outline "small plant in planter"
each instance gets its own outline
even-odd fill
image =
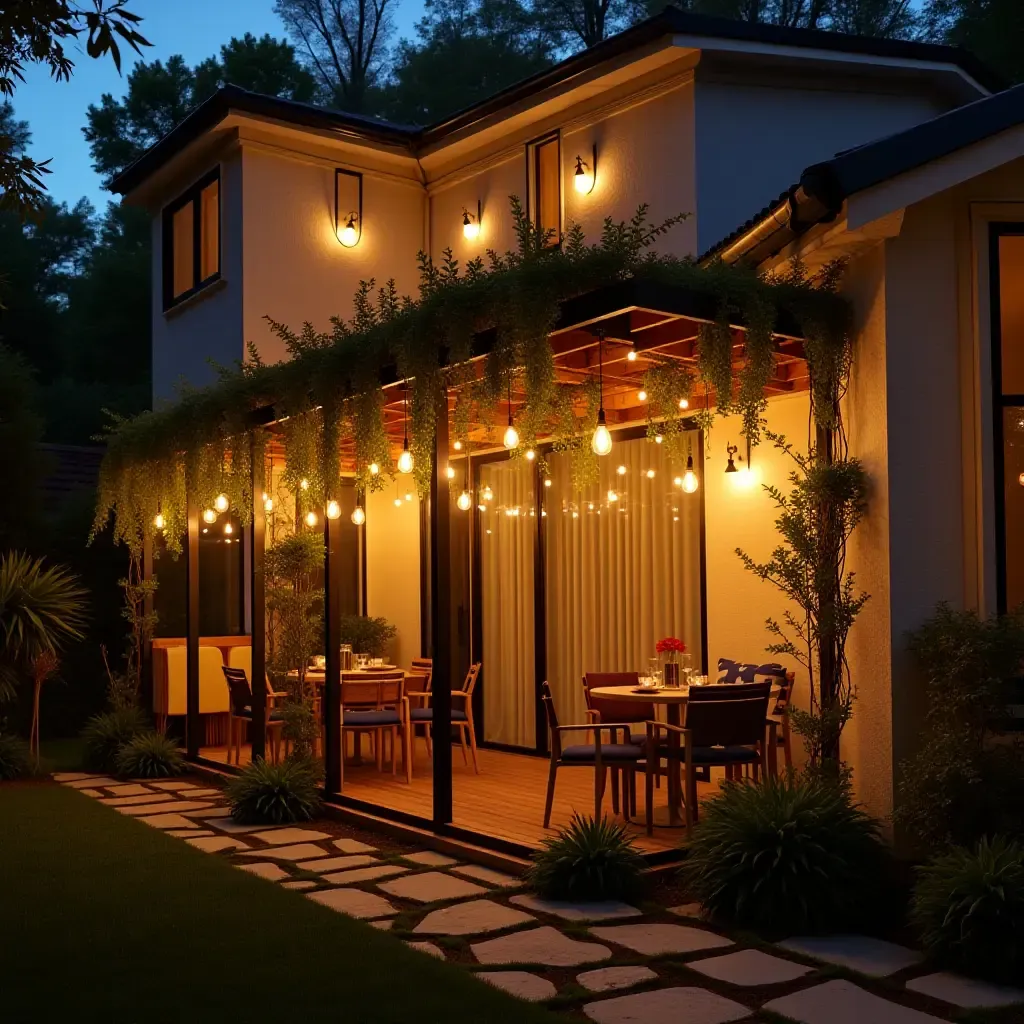
[[[792,776],[755,782],[726,782],[720,794],[701,805],[701,819],[694,832],[682,873],[691,891],[711,916],[770,933],[833,930],[855,923],[872,903],[873,892],[886,864],[886,849],[880,841],[876,822],[853,804],[848,787],[821,778]]]
[[[19,737],[15,735],[0,733],[0,781],[8,781],[20,778],[30,773],[32,765],[29,745]]]
[[[249,824],[280,824],[311,820],[320,809],[320,764],[309,759],[291,757],[275,765],[261,758],[253,762],[227,784],[227,793],[235,822]]]
[[[185,766],[181,750],[175,742],[159,732],[147,731],[138,734],[120,748],[116,761],[118,775],[129,778],[163,778],[181,775]]]
[[[643,860],[623,826],[606,818],[599,820],[574,814],[569,828],[561,829],[556,837],[546,840],[542,849],[534,855],[533,864],[527,875],[528,884],[539,895],[547,899],[583,901],[622,900],[636,897],[642,889]]]
[[[918,930],[925,950],[935,959],[950,966],[998,981],[1019,982],[1024,973],[1024,845],[1002,837],[981,839],[974,849],[956,847],[934,858],[920,870],[911,905],[911,922]]]
[[[117,759],[121,748],[139,734],[148,730],[149,724],[145,713],[137,707],[116,710],[95,716],[88,721],[82,733],[84,744],[84,765],[90,771],[113,772],[117,770]]]

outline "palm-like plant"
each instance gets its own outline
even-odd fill
[[[24,552],[10,552],[0,557],[0,701],[13,699],[17,682],[31,676],[34,686],[32,735],[33,753],[38,761],[39,695],[43,682],[55,672],[59,652],[66,642],[83,638],[86,590],[80,586],[78,578],[61,566],[46,566],[41,558],[33,558]]]

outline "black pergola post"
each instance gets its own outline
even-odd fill
[[[433,464],[430,492],[430,575],[432,672],[431,677],[431,704],[433,711],[433,821],[435,825],[451,824],[453,811],[452,790],[451,691],[455,683],[451,641],[451,547],[449,483],[448,476],[449,434],[446,396],[443,396],[438,410],[434,441]]]
[[[152,637],[148,637],[142,645],[139,683],[141,704],[144,708],[153,709],[153,670]],[[151,582],[154,577],[154,537],[147,534],[143,540],[141,567],[141,582]],[[143,604],[143,613],[147,618],[152,615],[154,608],[153,593],[146,593]]]
[[[250,727],[251,761],[266,757],[266,617],[264,559],[265,546],[264,463],[262,446],[254,436],[251,441],[252,522],[250,528],[251,657],[252,719]]]
[[[200,630],[199,617],[199,508],[194,495],[190,493],[187,499],[186,585],[186,749],[189,757],[199,757],[201,721],[200,716],[199,663]]]
[[[342,543],[340,520],[325,517],[324,606],[324,630],[326,659],[322,711],[324,726],[325,791],[329,794],[340,792],[342,779],[341,707],[341,665],[340,658]]]

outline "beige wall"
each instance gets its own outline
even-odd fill
[[[408,488],[389,485],[381,492],[370,492],[366,497],[366,521],[365,526],[367,615],[383,617],[397,627],[398,635],[391,652],[392,661],[406,668],[412,658],[421,656],[420,639],[420,512],[414,486],[410,483]],[[394,505],[396,494],[404,494],[406,489],[413,494],[412,501],[402,501],[400,508]]]

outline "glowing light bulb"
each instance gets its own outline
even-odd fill
[[[673,485],[681,487],[683,482],[682,477],[678,476],[673,479]]]
[[[692,469],[688,469],[682,478],[681,485],[683,492],[692,494],[697,491],[699,485],[699,481],[695,473]]]
[[[332,499],[328,501],[326,508],[326,515],[328,519],[333,520],[339,519],[341,514],[341,508],[338,502]]]
[[[401,507],[402,505],[402,501],[400,497],[396,497],[393,502],[396,508],[397,507]]]
[[[617,493],[614,489],[610,489],[607,493],[607,500],[610,502],[617,502],[619,497]]]
[[[368,468],[371,476],[375,476],[379,475],[380,471],[380,467],[378,463],[372,462]]]
[[[678,403],[679,409],[684,410],[689,407],[689,401],[685,398],[681,398]]]
[[[461,451],[463,447],[461,440],[456,440],[453,445],[454,449],[457,451]]]
[[[304,491],[308,490],[310,485],[308,479],[304,478],[300,480],[300,488]]]
[[[399,472],[403,474],[408,474],[412,472],[414,464],[413,455],[406,445],[398,458],[397,467]]]
[[[266,513],[271,513],[274,509],[274,502],[272,498],[266,497],[264,501],[264,509]]]
[[[655,469],[649,469],[645,472],[648,479],[654,479],[656,474]]]
[[[468,511],[472,505],[472,498],[470,493],[467,489],[462,491],[457,500],[457,507],[463,511]]]
[[[525,453],[525,458],[529,461],[533,461],[535,458],[535,453],[533,449],[528,449]]]
[[[642,389],[638,391],[637,396],[638,400],[642,402],[646,402],[648,397],[647,392]]]
[[[350,517],[352,523],[357,526],[362,526],[365,522],[365,511],[362,506],[357,504]]]
[[[225,535],[231,535],[233,532],[233,527],[231,523],[225,523],[224,527],[224,531],[223,531]]]
[[[510,422],[503,436],[503,444],[505,448],[510,450],[519,446],[519,436],[517,431],[513,424]]]
[[[1023,488],[1024,486],[1024,473],[1021,473],[1018,478],[1018,482]]]
[[[311,528],[316,527],[319,521],[316,512],[311,510],[305,514],[304,520],[307,526]]]
[[[202,518],[206,523],[211,524],[215,522],[217,518],[217,514],[211,507],[203,511]]]
[[[594,176],[593,169],[584,163],[581,157],[577,156],[576,161],[576,166],[574,174],[574,187],[578,194],[587,194],[593,191],[594,183]]]
[[[355,246],[359,240],[359,234],[355,223],[356,219],[355,214],[350,214],[346,224],[339,233],[339,239],[342,245],[350,248]]]
[[[448,466],[446,472],[447,477],[449,480],[454,479],[455,475],[455,470],[452,466]]]
[[[493,492],[489,485],[485,485],[484,490],[483,488],[482,496],[485,502],[492,500],[493,496]]]
[[[217,512],[221,513],[227,510],[229,506],[229,500],[225,494],[221,493],[215,498],[214,507]]]
[[[618,475],[622,476],[626,475],[627,471],[627,467],[624,465],[619,465],[616,471]]]
[[[480,235],[480,226],[479,221],[472,218],[468,211],[464,210],[463,227],[463,231],[464,237],[468,240],[474,240]]]
[[[154,527],[158,530],[162,530],[166,527],[166,522],[165,518],[161,512],[158,512],[154,518]]]
[[[663,437],[661,434],[657,434],[654,439],[656,444],[663,444]]]
[[[592,449],[594,453],[600,456],[606,455],[611,451],[612,445],[612,440],[610,432],[607,427],[605,421],[603,409],[599,411],[598,423],[593,435],[592,442]]]
[[[477,508],[481,512],[485,512],[487,509],[486,505],[482,504],[478,504]]]
[[[635,362],[637,358],[637,353],[635,349],[631,349],[627,355],[627,360],[631,362]]]
[[[544,486],[547,487],[551,487],[552,485],[552,480],[549,478],[545,478],[544,482]]]

